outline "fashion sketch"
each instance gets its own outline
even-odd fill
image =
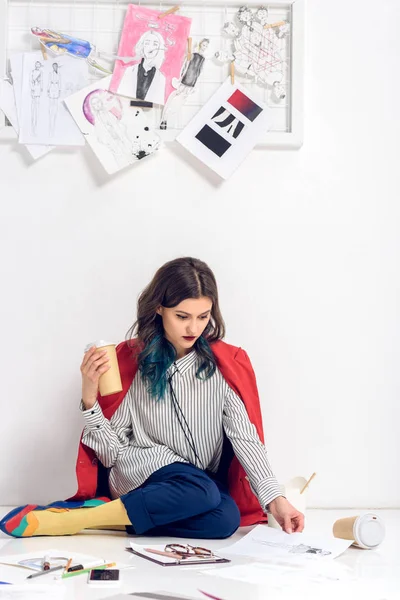
[[[88,121],[94,126],[97,140],[111,151],[118,164],[123,159],[125,162],[125,156],[131,154],[132,145],[127,135],[126,127],[122,122],[122,107],[121,100],[115,95],[105,90],[95,90],[88,95],[84,102],[83,111]]]
[[[226,22],[223,27],[224,34],[232,38],[232,46],[230,51],[222,50],[216,53],[216,58],[221,62],[234,59],[235,63],[235,70],[239,73],[253,79],[259,85],[266,86],[272,89],[273,98],[277,103],[284,99],[286,95],[284,86],[287,77],[288,65],[286,57],[288,41],[284,39],[289,35],[290,25],[286,22],[269,23],[268,11],[267,7],[261,7],[254,12],[246,6],[242,6],[238,11],[233,22]],[[228,57],[227,53],[233,55]]]
[[[205,38],[199,42],[197,51],[194,52],[190,59],[186,58],[181,71],[177,89],[170,94],[164,107],[161,118],[160,129],[166,130],[169,116],[173,113],[176,113],[184,104],[189,96],[192,95],[203,68],[204,63],[206,59],[205,54],[209,45],[209,39]]]
[[[109,150],[113,157],[118,168],[119,169],[145,157],[155,151],[159,145],[159,138],[154,136],[147,125],[142,111],[137,110],[133,113],[129,112],[129,119],[124,119],[125,115],[122,99],[105,89],[95,89],[85,97],[82,108],[85,118],[94,128],[94,133],[98,142]]]
[[[31,127],[33,135],[37,135],[38,118],[40,102],[41,97],[43,90],[43,76],[42,65],[40,61],[36,61],[35,66],[31,73],[30,83],[31,93]]]
[[[166,49],[164,38],[159,32],[152,30],[147,30],[139,39],[134,49],[135,60],[139,58],[140,62],[132,66],[128,66],[125,70],[118,88],[118,93],[125,96],[142,100],[146,99],[157,104],[164,104],[165,98],[165,93],[166,79],[160,69],[164,61]]]
[[[48,85],[47,89],[47,93],[49,100],[49,134],[51,138],[54,135],[56,124],[58,110],[58,106],[59,100],[61,93],[61,81],[58,63],[52,63],[52,70],[49,75]]]
[[[296,545],[281,543],[283,542],[275,542],[255,539],[253,538],[255,542],[256,542],[264,546],[268,546],[269,547],[287,551],[289,554],[304,555],[317,555],[323,557],[327,556],[333,553],[330,551],[304,544],[296,544]]]

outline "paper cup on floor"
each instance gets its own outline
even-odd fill
[[[301,495],[300,492],[308,481],[303,477],[295,477],[288,482],[284,485],[280,486],[282,495],[286,497],[286,498],[296,509],[305,514],[307,503],[307,488]],[[272,515],[273,514],[268,514],[268,525],[274,528],[281,529],[281,527]]]
[[[353,545],[365,549],[372,549],[378,547],[382,542],[385,536],[385,527],[383,521],[379,516],[372,513],[366,513],[362,515],[344,518],[337,520],[333,526],[333,533],[335,537],[348,540],[354,540]]]
[[[117,393],[122,391],[122,385],[116,351],[116,347],[113,343],[102,340],[86,345],[85,352],[93,346],[99,349],[107,350],[108,358],[110,362],[110,369],[101,375],[99,381],[99,390],[102,397]]]

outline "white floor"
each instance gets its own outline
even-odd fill
[[[323,600],[334,598],[358,600],[400,600],[400,510],[380,510],[375,512],[384,519],[387,532],[385,542],[376,551],[362,550],[351,547],[341,556],[333,561],[334,579],[311,579],[305,584],[293,587],[287,577],[279,584],[271,583],[267,572],[264,583],[255,585],[251,583],[209,575],[211,570],[214,575],[228,566],[251,564],[251,559],[237,557],[228,565],[193,567],[162,567],[134,556],[125,551],[130,539],[124,532],[86,532],[76,536],[46,538],[12,539],[0,533],[0,556],[35,551],[41,554],[47,548],[51,548],[93,555],[126,564],[131,568],[121,570],[122,582],[118,589],[95,589],[87,586],[85,574],[60,582],[50,582],[54,585],[65,587],[67,600],[92,600],[110,597],[116,594],[149,591],[167,591],[200,599],[207,599],[198,590],[202,590],[224,600],[261,600],[287,598],[298,598]],[[332,524],[337,518],[368,512],[353,510],[309,510],[306,519],[306,533],[331,534]],[[0,581],[11,581],[25,584],[26,570],[0,565]],[[250,528],[243,528],[228,540],[220,540],[200,543],[216,550],[237,540],[248,532]],[[50,583],[46,576],[38,578],[31,585]],[[134,538],[137,543],[151,543],[149,538]],[[9,508],[0,507],[0,517],[8,512]],[[6,586],[0,586],[0,598]],[[156,543],[168,542],[160,537]]]

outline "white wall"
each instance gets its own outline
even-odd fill
[[[0,297],[1,343],[0,504],[47,502],[75,493],[74,465],[81,424],[78,406],[80,395],[80,362],[83,345],[99,337],[122,339],[134,318],[137,296],[159,265],[182,254],[205,259],[216,273],[230,342],[244,347],[252,358],[258,378],[267,440],[272,463],[280,479],[319,472],[310,491],[310,504],[321,507],[400,507],[399,462],[399,367],[399,160],[398,155],[400,90],[398,74],[400,4],[395,0],[352,0],[309,0],[307,9],[305,145],[299,152],[255,151],[232,179],[221,185],[180,149],[169,150],[113,179],[106,179],[90,151],[53,153],[31,166],[17,147],[0,142],[1,293]]]

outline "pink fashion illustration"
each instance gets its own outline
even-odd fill
[[[173,14],[159,18],[160,12],[145,7],[129,4],[123,28],[118,53],[122,60],[116,60],[110,90],[115,93],[128,97],[164,105],[168,97],[175,89],[172,84],[173,78],[178,78],[187,52],[187,41],[190,33],[191,19]],[[127,61],[131,56],[132,62]]]

